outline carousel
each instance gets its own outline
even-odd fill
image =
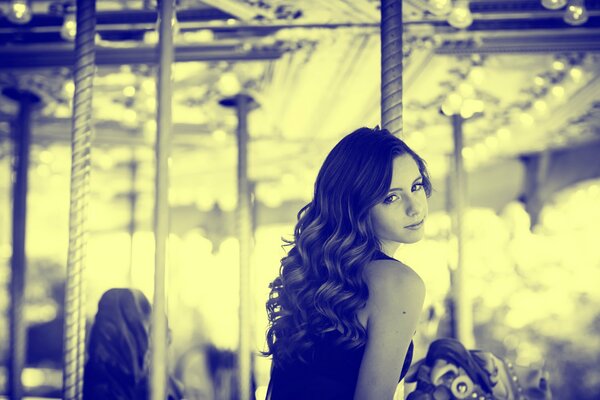
[[[266,299],[284,253],[281,238],[292,236],[297,211],[311,201],[316,174],[326,154],[344,134],[362,126],[382,126],[405,141],[426,160],[434,186],[425,240],[411,248],[401,248],[397,254],[421,275],[428,286],[425,310],[415,341],[416,359],[425,357],[430,344],[442,336],[457,339],[468,349],[482,348],[529,370],[546,370],[554,398],[588,400],[600,398],[600,254],[597,250],[600,191],[600,1],[596,0],[145,0],[4,0],[0,10],[0,399],[85,399],[84,369],[97,335],[94,329],[112,292],[123,307],[127,295],[144,320],[145,350],[140,350],[139,335],[130,338],[147,366],[148,393],[143,398],[264,400],[271,362],[259,353],[265,349]],[[402,399],[414,389],[414,383],[400,384],[396,398]]]

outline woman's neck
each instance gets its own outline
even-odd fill
[[[398,248],[400,245],[400,243],[391,241],[387,241],[382,243],[381,251],[386,255],[391,258],[394,258],[395,253],[396,253]]]

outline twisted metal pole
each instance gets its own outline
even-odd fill
[[[402,62],[403,54],[403,41],[402,4],[401,0],[381,0],[381,60],[382,64],[381,75],[381,119],[382,127],[389,130],[393,135],[400,136],[402,132],[402,78],[403,66]]]
[[[92,118],[92,104],[93,82],[95,70],[95,49],[96,9],[95,0],[78,0],[76,12],[77,33],[75,39],[74,94],[72,118],[72,154],[69,225],[69,243],[65,303],[64,352],[63,397],[67,400],[80,400],[82,397],[85,350],[84,273],[86,261],[87,233],[87,216],[91,162]]]
[[[169,179],[169,167],[168,162],[170,157],[172,120],[172,82],[171,69],[174,58],[173,35],[174,0],[161,0],[159,4],[159,65],[157,87],[157,138],[155,148],[156,160],[154,225],[155,243],[155,260],[154,293],[151,332],[151,400],[164,400],[166,396],[167,368],[167,355],[166,351],[167,333],[166,308],[165,303],[166,250],[169,231],[169,206],[168,201]]]

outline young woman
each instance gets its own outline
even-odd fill
[[[293,247],[281,261],[280,274],[272,283],[267,308],[270,324],[267,334],[268,354],[274,357],[268,397],[272,400],[319,399],[392,400],[398,383],[406,373],[412,358],[412,340],[424,300],[425,290],[423,281],[413,270],[392,257],[401,243],[413,243],[423,238],[423,227],[428,211],[427,200],[432,189],[424,161],[402,141],[385,130],[361,128],[343,138],[329,153],[317,176],[313,200],[299,211],[293,240],[284,242]]]

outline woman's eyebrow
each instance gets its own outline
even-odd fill
[[[396,191],[401,191],[404,189],[400,188],[390,188],[389,192]],[[418,177],[414,180],[412,184],[414,185],[418,181],[422,179],[422,176],[420,176]]]

